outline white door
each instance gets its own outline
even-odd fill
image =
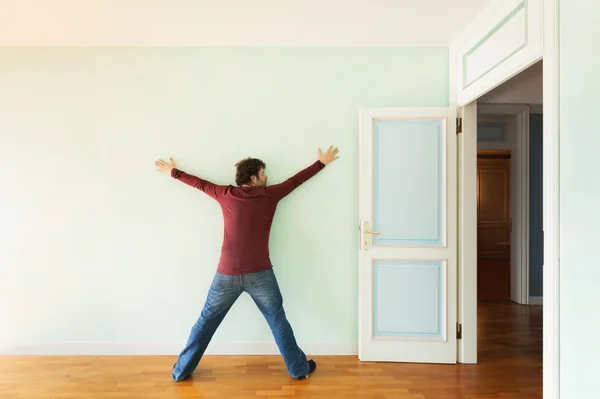
[[[369,108],[360,111],[359,194],[360,241],[359,246],[359,358],[363,361],[424,362],[433,363],[457,363],[457,169],[456,146],[456,108]]]

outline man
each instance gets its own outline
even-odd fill
[[[331,147],[324,153],[318,149],[318,161],[282,183],[267,187],[266,165],[263,161],[253,158],[244,159],[236,164],[236,185],[216,185],[208,181],[186,173],[176,168],[171,157],[168,163],[161,160],[155,162],[158,171],[179,180],[208,194],[220,204],[224,218],[224,237],[220,260],[203,309],[189,336],[188,341],[173,367],[172,378],[176,382],[184,380],[194,372],[216,330],[238,297],[245,291],[250,295],[267,320],[290,375],[299,380],[306,378],[316,369],[316,362],[309,360],[298,346],[292,329],[285,315],[282,296],[269,257],[269,235],[277,204],[295,189],[322,170],[327,165],[338,158],[338,148]]]

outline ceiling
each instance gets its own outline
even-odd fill
[[[119,46],[126,45],[154,46],[159,45],[242,46],[448,46],[465,27],[490,1],[485,0],[254,0],[54,0],[0,0],[0,45],[22,46],[103,45]]]
[[[488,103],[515,103],[538,104],[543,104],[543,62],[539,61],[511,79],[479,98],[477,102]]]

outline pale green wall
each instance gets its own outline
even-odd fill
[[[600,386],[598,382],[600,342],[596,334],[600,328],[600,269],[599,265],[600,253],[600,212],[598,206],[600,202],[599,171],[600,127],[598,121],[600,82],[600,57],[598,49],[600,3],[595,0],[560,0],[560,229],[561,251],[560,274],[560,381],[561,399],[596,399],[600,397]]]
[[[342,157],[281,204],[272,233],[272,257],[283,292],[288,315],[301,343],[357,343],[357,121],[359,106],[448,106],[448,50],[444,48],[308,48],[55,49],[0,49],[0,182],[3,194],[0,198],[0,304],[0,320],[11,329],[0,329],[0,343],[4,347],[34,341],[94,341],[152,343],[183,343],[202,306],[218,259],[222,235],[222,216],[216,203],[205,195],[155,172],[153,160],[172,156],[182,169],[220,183],[233,183],[235,161],[247,156],[263,157],[273,184],[315,161],[318,146],[338,145]],[[248,296],[235,305],[215,337],[215,341],[272,341],[269,329]]]

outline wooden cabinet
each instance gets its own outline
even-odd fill
[[[478,250],[478,298],[484,300],[510,300],[510,260],[511,248],[510,243],[511,229],[510,196],[510,151],[478,151],[477,180]]]

